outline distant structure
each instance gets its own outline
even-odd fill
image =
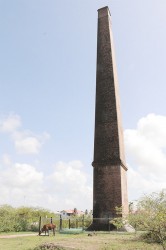
[[[97,49],[97,65],[96,88],[96,99],[95,122],[94,154],[94,159],[92,164],[94,172],[93,173],[93,223],[92,228],[95,230],[104,230],[108,228],[108,218],[112,218],[116,216],[115,207],[118,206],[118,207],[122,206],[125,214],[129,213],[128,212],[127,178],[126,176],[127,166],[126,168],[124,149],[123,132],[121,119],[118,86],[117,73],[115,61],[115,54],[113,44],[113,39],[111,25],[111,19],[110,12],[108,7],[105,7],[98,10],[98,26]],[[99,219],[104,218],[106,219]]]
[[[85,214],[83,211],[77,210],[76,211],[73,209],[67,209],[69,210],[64,210],[60,211],[60,216],[61,214],[62,218],[69,218],[71,216],[72,218],[73,215],[82,216]]]

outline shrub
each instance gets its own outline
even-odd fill
[[[166,250],[166,190],[164,190],[158,193],[152,193],[151,195],[147,195],[138,201],[137,209],[136,213],[129,216],[129,220],[132,225],[138,227],[136,228],[148,232],[144,234],[144,238],[148,240],[149,241],[156,242],[161,244],[164,250]]]
[[[46,249],[53,250],[65,250],[65,248],[58,246],[53,243],[44,243],[34,249],[35,250],[48,250]]]

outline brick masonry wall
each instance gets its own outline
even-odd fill
[[[122,167],[115,165],[116,166],[111,165],[113,166],[99,166],[94,168],[94,197],[93,196],[94,202],[94,208],[93,217],[96,218],[104,218],[113,217],[116,215],[115,210],[115,206],[121,206],[122,202],[121,191],[121,177],[120,168]]]
[[[94,218],[98,218],[111,216],[115,216],[115,206],[123,206],[127,214],[128,209],[127,190],[127,184],[125,158],[124,148],[123,133],[121,118],[117,75],[112,35],[110,15],[108,7],[98,10],[98,31],[97,54],[97,64],[96,87],[96,99],[95,122],[94,156],[94,160],[92,164],[94,168],[94,183],[93,214]]]
[[[94,162],[108,162],[117,160],[121,159],[125,164],[125,158],[123,142],[123,131],[121,123],[120,102],[119,100],[118,85],[116,68],[115,59],[113,45],[113,41],[111,29],[110,24],[110,18],[109,13],[107,9],[103,8],[99,14],[100,18],[98,20],[98,34],[97,57],[97,66],[96,89],[96,100],[95,123],[95,137],[94,158]]]

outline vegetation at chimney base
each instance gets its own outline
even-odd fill
[[[164,250],[166,249],[166,190],[162,190],[161,192],[157,193],[153,193],[150,195],[146,195],[138,201],[137,208],[137,209],[134,214],[130,214],[129,219],[130,223],[134,225],[137,230],[143,230],[147,232],[144,234],[143,238],[151,242],[156,242],[161,244]]]
[[[163,250],[166,250],[166,190],[162,190],[161,192],[157,193],[155,192],[149,195],[146,195],[140,199],[137,203],[136,209],[130,209],[130,212],[128,217],[122,216],[123,212],[121,208],[116,208],[117,214],[117,218],[115,218],[111,221],[110,222],[114,224],[117,228],[117,229],[121,229],[124,225],[126,223],[128,223],[134,227],[136,231],[141,231],[145,232],[141,235],[141,238],[149,242],[153,242],[161,244]]]

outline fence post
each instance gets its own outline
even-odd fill
[[[70,217],[69,219],[69,230],[71,226],[70,221]]]
[[[110,217],[108,215],[108,229],[110,233],[110,222],[109,224],[110,220]]]
[[[60,215],[60,225],[59,230],[62,230],[62,215]]]
[[[40,237],[41,225],[41,215],[39,218],[39,235]]]
[[[84,230],[84,216],[83,214],[82,221],[82,230]]]
[[[52,223],[52,216],[51,218],[51,225]]]

